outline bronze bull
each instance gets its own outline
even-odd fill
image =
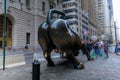
[[[50,66],[54,66],[54,63],[51,58],[51,51],[54,50],[57,52],[61,53],[66,54],[66,58],[72,63],[75,69],[83,69],[84,67],[84,65],[75,58],[75,55],[78,55],[80,49],[86,52],[86,53],[88,60],[92,60],[88,51],[84,44],[82,43],[80,38],[77,33],[76,33],[70,29],[69,25],[66,20],[63,19],[65,15],[64,13],[53,9],[52,9],[48,12],[47,21],[41,24],[38,31],[38,41],[43,51],[44,56],[48,63],[47,65]],[[53,13],[61,14],[62,15],[61,18],[57,19],[52,19],[52,17],[51,17]]]

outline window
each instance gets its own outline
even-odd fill
[[[59,0],[58,0],[57,1],[58,6],[60,2]]]
[[[2,48],[2,41],[0,41],[0,48]]]
[[[88,19],[88,17],[83,14],[82,13],[82,17],[86,19],[87,21]]]
[[[67,9],[62,11],[66,13],[76,12],[77,13],[78,12],[76,8],[72,8],[74,9]]]
[[[63,8],[67,8],[73,6],[77,7],[77,4],[75,3],[66,3],[68,4],[63,4]]]
[[[65,16],[65,19],[69,19],[74,18],[78,19],[78,16],[76,15],[69,15]]]
[[[52,2],[50,2],[49,8],[51,9],[55,8],[56,4]]]
[[[21,2],[21,0],[17,0],[20,2]]]
[[[82,19],[82,22],[87,25],[88,25],[88,22]]]
[[[29,9],[30,9],[30,0],[26,0],[26,8]]]
[[[12,3],[16,2],[13,0],[12,0],[8,0]]]
[[[10,20],[8,19],[10,18],[6,18],[6,33],[7,31],[6,35],[9,39],[10,38],[12,37],[12,24]],[[3,37],[4,25],[4,16],[0,16],[0,37]]]
[[[50,9],[53,9],[55,7],[52,5],[50,5]]]
[[[26,35],[26,44],[30,44],[30,33],[27,32]]]
[[[42,11],[45,12],[45,2],[42,2]]]
[[[79,29],[77,27],[77,32],[79,32]]]

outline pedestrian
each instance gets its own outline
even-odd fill
[[[89,54],[92,49],[92,44],[91,40],[88,40],[86,44],[86,46],[89,52]]]
[[[98,41],[97,41],[93,43],[93,47],[96,57],[96,59],[99,54],[99,52]]]
[[[101,55],[104,56],[105,55],[104,48],[104,43],[105,42],[101,41]]]
[[[108,51],[108,41],[106,39],[104,42],[104,51],[106,55],[106,58],[109,58]]]
[[[119,49],[118,51],[118,45],[120,44],[116,43],[115,50],[114,54],[115,53],[116,55],[120,55],[118,53]]]
[[[83,43],[86,47],[87,40],[82,40],[82,45]],[[86,54],[85,51],[82,50],[83,55]]]
[[[118,50],[119,53],[120,51],[120,41],[117,46]]]
[[[102,51],[103,53],[102,49],[103,43],[100,39],[98,42],[98,44],[99,56],[102,56],[103,55]]]

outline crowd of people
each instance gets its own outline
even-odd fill
[[[94,57],[92,56],[93,54],[95,59],[96,58],[99,56],[104,56],[105,58],[109,58],[108,51],[108,45],[109,47],[108,42],[107,40],[99,40],[95,41],[91,40],[84,40],[84,42],[86,46],[86,47],[88,50],[91,56]],[[83,53],[84,55],[84,50]]]

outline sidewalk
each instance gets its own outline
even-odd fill
[[[44,61],[45,60],[43,56],[43,53],[41,49],[37,49],[36,51],[27,49],[28,50],[24,49],[26,50],[6,50],[6,54],[5,58],[6,66],[7,68],[16,66],[23,65],[27,63],[31,63],[33,60],[33,54],[36,53],[38,57],[38,58],[40,61]],[[3,54],[1,50],[0,51],[0,68],[2,68],[3,62],[3,58],[2,54]],[[61,57],[60,56],[59,52],[57,55],[53,50],[51,53],[51,55],[54,59],[55,58]],[[114,53],[115,47],[115,45],[110,45],[109,50],[110,53]]]
[[[0,80],[32,80],[32,62],[30,63],[31,62],[28,63],[23,65],[10,68],[6,68],[4,72],[1,68],[0,71]],[[47,68],[46,64],[47,64],[45,60],[41,60],[40,62],[41,64],[40,65],[40,69],[41,71],[46,69]],[[51,58],[55,60],[55,57]],[[40,78],[40,80],[41,80],[41,79]],[[43,78],[43,80],[44,80],[44,79]]]
[[[44,59],[42,50],[36,51],[23,50],[15,51],[11,51],[7,50],[6,52],[5,61],[6,65],[5,63],[7,69],[8,68],[9,68],[22,65],[30,63],[32,63],[33,59],[33,54],[36,53],[39,60],[39,61],[43,61],[46,59]],[[3,66],[2,67],[3,64],[3,60],[2,51],[0,51],[0,70]],[[53,50],[51,53],[51,57],[53,58],[57,58],[61,55],[55,53]]]
[[[33,59],[33,54],[36,53],[38,57],[39,61],[43,61],[46,59],[44,59],[42,50],[38,49],[40,50],[35,51],[31,50],[21,50],[13,51],[15,50],[11,51],[13,50],[8,50],[6,51],[6,55],[5,59],[6,65],[7,68],[11,67],[18,66],[30,63],[32,63]],[[60,57],[60,56],[59,52],[57,55],[53,50],[51,53],[52,58],[56,58]],[[0,50],[1,55],[0,53],[0,68],[2,68],[3,62],[2,50],[1,52]],[[115,46],[113,45],[112,44],[109,48],[109,52],[112,53],[114,53]]]
[[[116,55],[111,53],[109,58],[105,59],[102,59],[100,58],[93,61],[87,61],[85,56],[81,54],[77,57],[80,60],[84,63],[85,67],[86,68],[82,70],[78,70],[72,69],[74,68],[70,65],[72,64],[67,63],[63,64],[56,64],[56,66],[54,67],[47,67],[46,64],[47,64],[46,61],[41,61],[40,71],[41,70],[40,80],[119,80],[120,78],[119,73],[120,75],[120,56],[116,56]],[[16,67],[7,69],[4,71],[0,70],[0,80],[32,80],[32,73],[31,75],[32,69],[32,63],[28,64],[27,64],[20,66]],[[57,58],[59,59],[54,59],[54,62],[57,63],[61,61],[63,59]]]

